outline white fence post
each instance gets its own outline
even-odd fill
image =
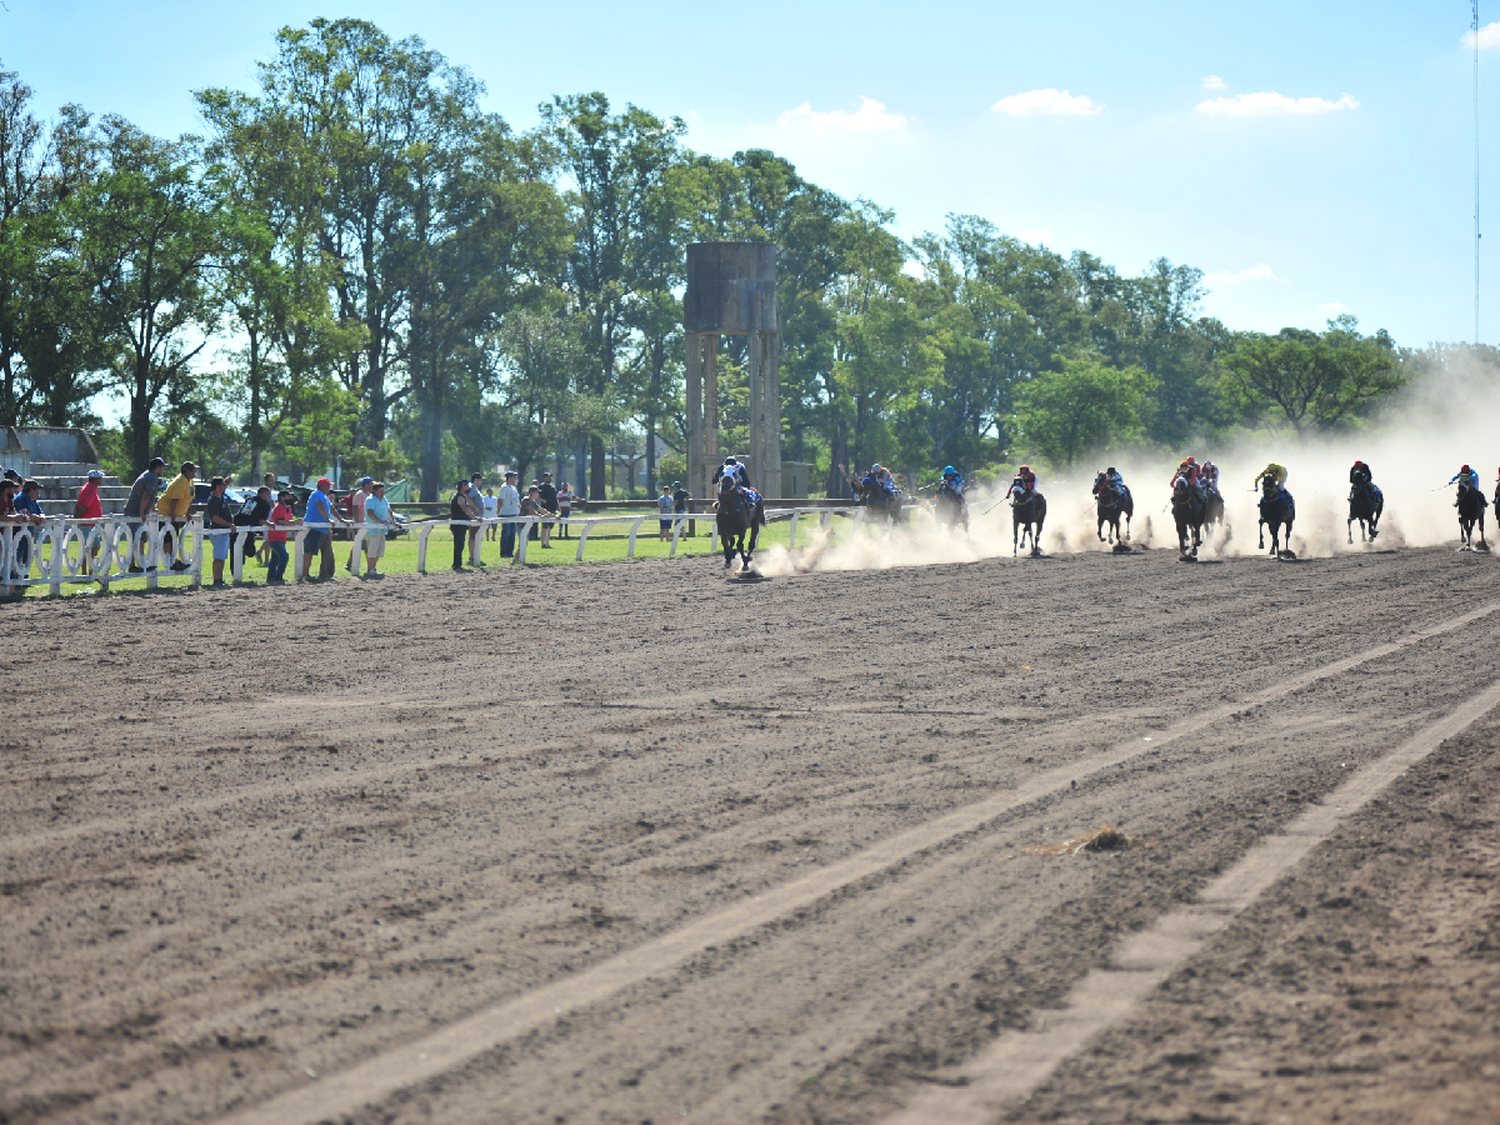
[[[582,562],[583,560],[585,543],[593,521],[585,519],[576,521],[581,527],[581,531],[579,536],[577,549],[575,555],[575,561]]]
[[[237,586],[242,582],[245,547],[248,540],[248,533],[241,528],[237,527],[232,532],[230,557],[231,565],[231,580]]]
[[[639,528],[648,517],[641,517],[632,524],[629,535],[627,551],[627,558],[634,558],[637,536]]]
[[[351,573],[358,576],[362,573],[361,568],[362,553],[367,541],[367,530],[364,524],[356,525],[351,545]]]
[[[426,575],[426,560],[428,544],[428,539],[437,525],[431,521],[422,526],[418,534],[418,573]]]
[[[296,529],[293,547],[294,581],[300,581],[303,575],[305,554],[306,550],[305,541],[308,530],[305,524]]]
[[[531,527],[536,521],[528,516],[518,522],[518,535],[513,565],[524,565],[526,561],[527,549],[529,541],[529,532]]]
[[[61,596],[62,582],[65,561],[65,547],[67,531],[64,517],[58,517],[49,529],[49,538],[51,550],[50,569],[52,579],[49,596],[57,597]]]
[[[789,526],[789,549],[795,549],[796,541],[796,533],[797,523],[800,512],[798,509],[793,509],[790,517]]]
[[[205,539],[203,517],[199,515],[193,517],[189,524],[194,538],[193,558],[190,567],[192,588],[200,588],[202,583],[204,560]]]
[[[477,533],[474,538],[470,552],[470,565],[476,567],[481,564],[481,556],[484,539],[484,520],[477,521]]]
[[[686,513],[678,513],[674,515],[674,523],[670,549],[669,554],[669,558],[674,558],[678,547],[678,543],[683,527],[686,522]]]

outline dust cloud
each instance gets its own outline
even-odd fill
[[[1128,545],[1136,550],[1177,548],[1176,530],[1168,507],[1171,477],[1179,460],[1188,455],[1219,464],[1226,525],[1206,530],[1200,558],[1259,554],[1257,474],[1272,460],[1288,468],[1287,487],[1297,501],[1291,548],[1301,557],[1459,544],[1453,488],[1447,483],[1465,463],[1472,465],[1490,496],[1500,473],[1500,435],[1481,407],[1496,387],[1496,370],[1449,353],[1447,367],[1410,387],[1388,406],[1378,424],[1365,431],[1314,436],[1300,443],[1295,434],[1244,436],[1222,449],[1203,441],[1167,455],[1115,453],[1075,466],[1075,472],[1038,478],[1049,505],[1041,544],[1044,555],[1111,550],[1098,539],[1092,488],[1095,472],[1111,464],[1121,471],[1136,503]],[[1012,556],[1011,513],[1003,498],[970,491],[970,533],[953,535],[936,524],[929,508],[916,506],[904,528],[834,517],[824,532],[815,518],[801,517],[795,550],[773,545],[756,554],[754,568],[765,575],[872,569],[964,562]],[[1386,498],[1377,541],[1363,543],[1358,523],[1348,528],[1348,472],[1355,459],[1366,461]],[[1486,512],[1486,541],[1494,530],[1493,512]]]

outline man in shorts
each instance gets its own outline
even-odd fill
[[[383,482],[372,482],[372,491],[364,505],[366,572],[366,577],[379,576],[378,563],[385,553],[387,532],[393,528],[390,505],[385,498],[385,487]]]
[[[212,548],[213,587],[227,587],[223,576],[225,563],[229,556],[234,536],[234,526],[230,503],[225,495],[225,478],[216,475],[211,480],[211,492],[205,508],[204,528],[210,532],[209,538]]]
[[[304,519],[305,524],[311,525],[304,540],[304,558],[302,578],[310,578],[311,563],[314,553],[319,555],[319,580],[334,577],[336,563],[332,548],[332,526],[341,522],[334,511],[332,501],[332,481],[328,478],[320,478],[317,482],[317,488],[308,498]]]

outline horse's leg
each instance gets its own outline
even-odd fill
[[[1265,549],[1264,538],[1264,532],[1266,524],[1264,519],[1262,518],[1259,522],[1258,526],[1259,536],[1258,548],[1263,550]]]
[[[1352,525],[1356,517],[1351,515],[1346,522],[1346,527],[1348,538],[1348,543],[1352,546]],[[1365,529],[1363,519],[1361,519],[1362,541],[1364,541]]]

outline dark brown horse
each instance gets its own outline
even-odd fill
[[[1378,523],[1383,510],[1383,496],[1378,488],[1362,478],[1359,483],[1352,485],[1349,496],[1349,512],[1346,528],[1349,544],[1353,544],[1352,535],[1352,524],[1357,521],[1361,524],[1362,542],[1374,541],[1378,534]]]
[[[733,475],[727,474],[720,480],[716,510],[716,530],[723,546],[726,569],[730,566],[737,551],[740,555],[743,569],[748,571],[758,540],[758,530],[766,525],[763,501],[753,501],[737,488]]]
[[[1039,491],[1029,490],[1021,493],[1013,493],[1011,499],[1013,523],[1013,557],[1018,555],[1019,545],[1026,542],[1029,535],[1031,544],[1031,556],[1041,555],[1040,540],[1047,509],[1045,497]]]
[[[1130,536],[1130,522],[1134,511],[1133,499],[1128,489],[1116,489],[1104,472],[1097,474],[1093,492],[1096,498],[1097,520],[1096,534],[1101,542],[1123,544]],[[1120,523],[1123,516],[1125,523],[1125,529],[1122,535]],[[1110,529],[1107,536],[1105,532],[1106,525]]]
[[[1196,559],[1202,540],[1202,530],[1207,508],[1206,497],[1199,487],[1191,483],[1182,475],[1174,480],[1171,507],[1178,534],[1180,556],[1186,559]]]
[[[1457,494],[1457,507],[1460,527],[1461,541],[1466,549],[1489,550],[1484,533],[1485,511],[1487,501],[1483,493],[1477,489],[1460,485]],[[1475,548],[1473,541],[1473,533],[1477,524],[1479,535],[1479,547]]]
[[[1272,533],[1272,545],[1270,553],[1279,559],[1296,557],[1290,548],[1290,537],[1295,516],[1295,502],[1292,494],[1270,477],[1264,477],[1262,481],[1262,497],[1259,503],[1259,547],[1265,550],[1264,535],[1265,527],[1270,526]],[[1284,547],[1281,536],[1283,527],[1285,532]]]

